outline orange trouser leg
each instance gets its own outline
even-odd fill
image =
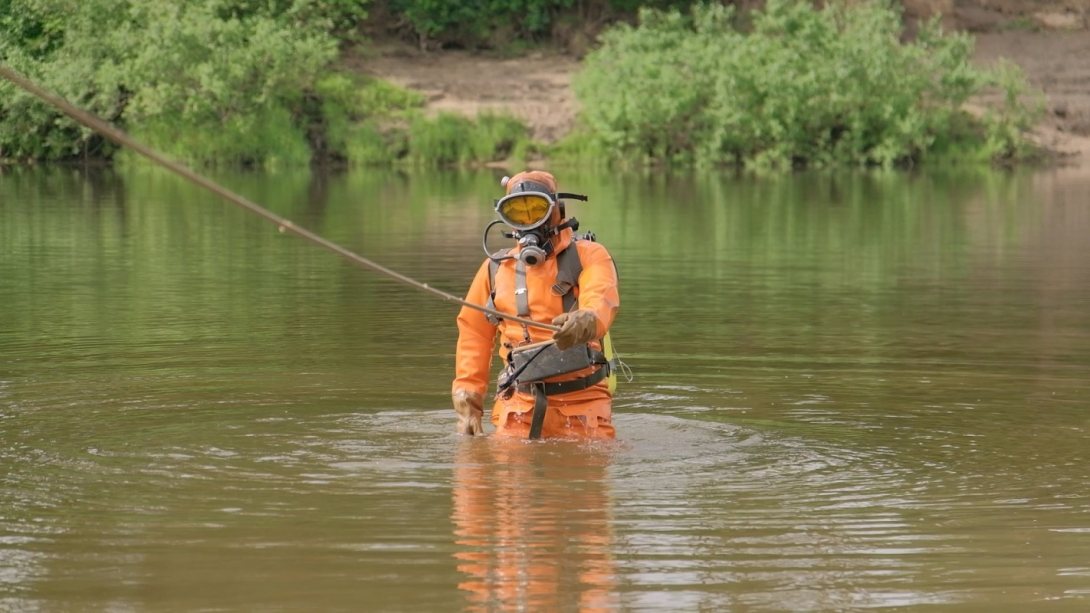
[[[545,418],[542,429],[542,438],[570,438],[615,439],[615,429],[607,419],[579,415],[565,416],[555,409],[550,408],[546,410]],[[520,438],[528,438],[532,420],[532,410],[521,413],[508,413],[505,421],[497,426],[496,435]],[[598,423],[587,423],[593,419]]]

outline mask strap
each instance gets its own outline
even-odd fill
[[[579,227],[579,223],[577,219],[574,218],[570,218],[565,221],[552,229],[552,234],[558,233],[564,229],[572,227],[573,231],[577,231]]]

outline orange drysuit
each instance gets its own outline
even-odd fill
[[[582,269],[577,288],[577,308],[593,310],[597,318],[597,338],[601,339],[612,324],[619,306],[618,280],[613,260],[604,246],[589,240],[573,240],[572,229],[565,228],[552,238],[554,253],[537,265],[526,266],[526,285],[530,312],[527,318],[547,324],[563,312],[562,299],[553,289],[557,275],[556,254],[568,248],[578,249]],[[496,326],[480,311],[463,306],[457,318],[459,333],[456,356],[456,375],[451,388],[484,395],[487,389],[493,351],[498,330],[500,338],[499,356],[505,363],[509,349],[526,343],[550,339],[553,334],[549,330],[502,320]],[[614,438],[614,430],[611,421],[611,395],[606,379],[588,388],[574,392],[550,396],[541,437],[569,437]],[[532,393],[516,392],[508,398],[496,398],[491,417],[499,435],[526,437],[529,432],[534,401]],[[515,279],[515,258],[501,261],[495,276],[494,306],[501,312],[516,314]],[[469,303],[486,305],[490,296],[489,260],[485,260],[476,275],[465,298]],[[593,366],[583,370],[553,378],[548,382],[580,379],[603,366]],[[602,350],[597,339],[590,346]],[[518,255],[517,246],[511,255]]]

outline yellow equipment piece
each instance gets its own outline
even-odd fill
[[[608,389],[611,394],[614,393],[617,386],[617,372],[618,368],[614,365],[615,353],[610,333],[608,331],[602,340],[602,347],[604,356],[610,361],[611,365],[610,373],[607,378]]]

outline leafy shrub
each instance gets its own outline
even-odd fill
[[[306,95],[337,53],[337,41],[329,33],[361,16],[366,3],[343,0],[196,0],[184,3],[160,0],[0,0],[0,26],[13,35],[0,39],[0,58],[69,100],[141,136],[151,144],[189,162],[265,164],[306,160]],[[5,83],[0,85],[0,158],[60,159],[81,155],[109,155],[111,150],[101,139]]]
[[[218,19],[215,1],[185,6],[165,0],[151,0],[132,5],[127,30],[114,34],[130,40],[140,37],[158,42],[139,46],[133,58],[126,63],[128,76],[141,86],[134,91],[126,109],[126,119],[134,132],[148,133],[151,146],[170,147],[176,155],[199,163],[264,163],[282,155],[290,161],[298,161],[301,153],[296,143],[306,144],[302,131],[292,122],[306,90],[313,85],[315,75],[337,55],[335,41],[323,33],[288,27],[272,15],[256,14],[240,18]],[[291,150],[268,149],[264,146],[279,142]],[[265,133],[279,135],[270,144]],[[143,130],[146,125],[155,125],[155,130]],[[190,140],[185,133],[200,135]],[[226,145],[225,150],[210,145]]]
[[[207,125],[181,124],[168,116],[150,118],[141,122],[131,130],[133,137],[164,150],[169,149],[177,158],[206,166],[214,165],[279,167],[305,165],[311,160],[311,150],[303,133],[293,124],[290,111],[280,105],[270,105],[251,109],[244,113],[232,114]]]
[[[362,21],[367,18],[370,0],[225,0],[218,4],[218,15],[225,19],[233,18],[240,19],[260,15],[279,15],[284,22],[303,29],[327,32],[341,38],[354,38],[354,32]]]
[[[447,42],[457,42],[463,45],[476,46],[501,46],[508,43],[513,39],[538,39],[547,34],[552,23],[558,13],[575,5],[575,0],[491,0],[483,2],[436,0],[392,0],[390,4],[393,12],[402,15],[411,25],[423,47],[437,46]]]
[[[41,83],[67,99],[100,116],[113,120],[120,116],[125,102],[122,71],[118,65],[118,54],[102,36],[102,31],[109,31],[123,21],[115,12],[107,10],[107,0],[88,0],[78,3],[67,3],[62,0],[1,0],[0,5],[0,23],[5,35],[0,37],[0,60]],[[102,138],[70,121],[5,80],[0,80],[0,159],[55,159],[106,154],[113,149]]]
[[[354,165],[372,165],[406,161],[417,165],[436,166],[476,164],[525,156],[530,145],[526,127],[516,119],[505,115],[483,114],[475,120],[446,112],[430,119],[419,112],[425,96],[381,80],[344,74],[330,74],[316,82],[315,93],[321,101],[322,133],[326,136],[328,157]]]
[[[831,164],[890,165],[920,161],[957,141],[974,140],[975,148],[987,147],[993,156],[1024,150],[1021,130],[1032,114],[1013,96],[1003,117],[985,117],[981,125],[966,117],[962,107],[968,98],[997,79],[996,74],[971,66],[972,39],[963,34],[943,35],[936,20],[924,26],[914,43],[900,43],[901,17],[888,2],[832,2],[820,10],[801,0],[769,0],[764,10],[753,13],[750,27],[742,28],[732,8],[719,5],[695,6],[688,15],[675,11],[641,11],[639,27],[620,25],[604,34],[602,47],[589,55],[574,87],[584,109],[583,120],[592,137],[617,156],[650,161],[741,164],[759,167],[821,166]],[[1008,88],[1025,82],[1015,75],[1006,76]]]
[[[328,33],[338,21],[325,12],[364,5],[343,0],[195,0],[187,4],[161,0],[84,0],[65,12],[69,0],[0,0],[0,23],[18,36],[0,39],[0,55],[18,69],[77,104],[123,127],[142,141],[188,163],[207,165],[301,165],[315,158],[351,164],[387,163],[403,160],[426,165],[480,163],[525,155],[529,147],[526,127],[510,117],[487,115],[474,120],[449,115],[426,120],[418,111],[424,96],[376,79],[335,72],[329,67],[337,53],[337,41]],[[113,155],[112,145],[5,82],[0,87],[0,158],[47,159]]]
[[[448,113],[440,113],[434,118],[417,117],[410,125],[408,135],[409,158],[415,163],[425,165],[454,165],[497,161],[524,157],[530,144],[525,126],[516,119],[505,115],[483,114],[474,121],[464,117]]]
[[[1001,160],[1015,160],[1033,156],[1036,152],[1025,136],[1044,112],[1045,105],[1040,92],[1030,92],[1025,76],[1018,66],[1008,61],[1004,61],[988,74],[988,84],[998,89],[1002,95],[1002,105],[987,110],[984,119],[986,131],[985,152],[990,158]]]
[[[558,22],[573,23],[582,20],[585,28],[595,32],[604,22],[631,17],[641,7],[659,8],[688,7],[699,0],[427,0],[389,0],[387,4],[392,15],[407,22],[423,47],[436,47],[451,43],[463,46],[500,48],[514,46],[526,41],[541,41],[556,33],[554,27]]]
[[[328,141],[327,157],[342,160],[350,164],[371,164],[386,163],[405,156],[407,149],[405,127],[408,123],[410,112],[424,104],[423,95],[377,79],[362,78],[341,74],[331,74],[318,81],[315,88],[317,96],[321,99],[321,114],[324,124],[321,132]]]

